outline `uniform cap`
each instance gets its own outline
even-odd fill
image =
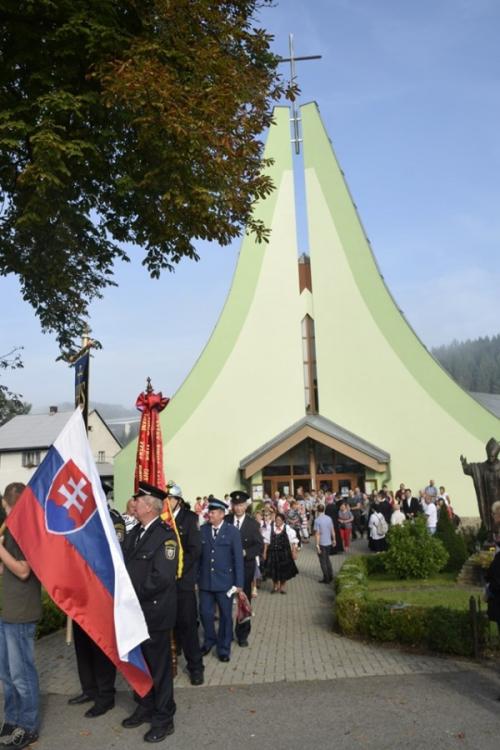
[[[159,488],[155,486],[145,482],[139,482],[139,486],[138,490],[134,495],[135,498],[143,496],[152,496],[157,498],[163,500],[167,497],[167,493]]]
[[[228,505],[223,501],[212,496],[209,499],[208,510],[222,510],[226,511],[228,509]]]
[[[242,490],[238,490],[230,493],[231,500],[233,505],[242,503],[246,503],[250,498],[249,494]]]

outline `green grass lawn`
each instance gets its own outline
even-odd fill
[[[384,573],[370,574],[368,579],[370,588],[383,590],[392,589],[396,589],[401,590],[419,588],[429,588],[429,587],[454,585],[456,577],[454,573],[442,572],[431,578],[425,579],[396,579],[388,573]]]
[[[371,575],[368,580],[368,586],[369,596],[374,599],[380,599],[385,601],[403,603],[421,606],[445,606],[459,610],[468,609],[471,594],[476,597],[482,593],[482,589],[478,587],[464,586],[457,586],[453,573],[442,573],[428,579],[412,579],[398,580],[391,578],[386,574]]]

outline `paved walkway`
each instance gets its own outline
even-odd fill
[[[400,750],[402,745],[411,750],[478,750],[498,750],[500,704],[495,699],[500,693],[500,678],[494,670],[466,661],[408,654],[343,638],[332,631],[333,589],[317,582],[320,567],[312,547],[305,547],[299,559],[300,575],[290,583],[287,596],[269,595],[269,589],[260,592],[256,602],[250,649],[234,647],[230,663],[222,664],[211,654],[206,660],[205,687],[191,687],[183,670],[176,680],[176,732],[160,746],[176,750],[220,750],[238,747],[260,750],[302,750],[307,746],[351,750]],[[125,731],[120,721],[134,709],[126,684],[119,681],[115,710],[93,721],[83,717],[84,707],[68,707],[67,696],[79,691],[73,649],[65,646],[63,634],[57,633],[37,643],[37,658],[40,672],[42,696],[42,728],[37,750],[134,750],[145,746],[142,739],[146,727]],[[332,558],[338,570],[344,558]]]
[[[254,603],[255,615],[253,619],[249,648],[242,649],[233,644],[231,663],[220,663],[213,652],[205,659],[205,686],[249,685],[284,681],[290,682],[374,676],[453,672],[463,669],[463,661],[404,653],[397,650],[363,643],[345,638],[332,631],[333,588],[319,583],[320,571],[319,564],[312,545],[304,545],[297,563],[301,574],[289,583],[287,596],[270,595],[270,583],[265,583]],[[73,648],[65,646],[63,634],[58,633],[43,639],[36,646],[42,693],[67,695],[79,691]],[[179,674],[175,682],[175,688],[201,689],[191,687],[184,669],[184,659],[179,657]],[[331,558],[335,569],[339,569],[346,557],[342,555]],[[116,685],[120,691],[129,689],[123,681]],[[358,543],[363,551],[366,544],[363,540]]]

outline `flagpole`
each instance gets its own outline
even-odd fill
[[[88,435],[89,395],[90,350],[94,344],[93,340],[89,337],[90,331],[89,327],[85,325],[82,336],[82,341],[80,350],[68,358],[71,366],[75,368],[75,391],[74,396],[75,408],[81,409],[87,435]],[[69,647],[73,641],[73,622],[71,618],[67,616],[66,623],[66,643]]]
[[[67,359],[71,366],[75,366],[75,408],[81,407],[86,431],[88,433],[89,378],[90,360],[90,350],[94,344],[93,340],[89,336],[90,330],[86,324],[82,336],[82,342],[81,349]],[[66,639],[69,646],[72,641],[72,621],[67,617]],[[6,529],[6,520],[0,526],[0,538]]]

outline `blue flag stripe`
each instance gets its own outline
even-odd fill
[[[106,536],[98,512],[95,512],[91,520],[79,531],[65,535],[66,540],[76,548],[81,556],[100,579],[112,596],[114,596],[114,567]],[[48,454],[31,479],[29,484],[37,500],[43,509],[53,480],[55,476],[64,463],[63,459],[55,448],[51,447]]]

